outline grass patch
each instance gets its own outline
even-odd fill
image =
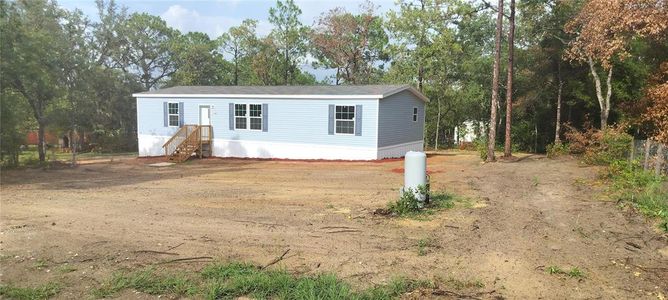
[[[564,270],[557,266],[549,266],[546,270],[547,273],[553,275],[565,275],[572,278],[582,278],[584,277],[584,273],[577,267],[572,267],[572,268],[568,270]]]
[[[62,274],[70,273],[75,271],[78,270],[74,267],[66,264],[67,265],[63,265],[57,268],[57,271]]]
[[[39,269],[43,269],[48,267],[48,263],[44,260],[42,259],[38,259],[33,265],[33,267]]]
[[[112,296],[125,289],[132,289],[153,295],[164,294],[210,299],[233,299],[239,297],[247,297],[261,299],[394,299],[407,292],[420,288],[432,288],[436,286],[430,281],[422,281],[399,278],[394,280],[389,283],[358,291],[354,290],[349,284],[330,274],[310,275],[294,275],[282,270],[264,270],[254,265],[246,263],[224,263],[208,265],[199,273],[190,277],[159,272],[152,268],[129,273],[116,273],[106,284],[94,291],[94,296],[99,298]]]
[[[0,285],[0,296],[4,296],[2,298],[22,300],[47,299],[56,295],[60,292],[61,288],[59,284],[51,282],[37,287],[19,287],[7,284]]]
[[[423,256],[427,254],[431,248],[437,248],[438,246],[434,240],[430,238],[425,238],[418,240],[417,244],[418,252],[418,256]]]
[[[479,279],[467,280],[463,280],[451,277],[449,277],[443,281],[446,285],[453,288],[457,290],[476,289],[480,289],[485,287],[485,284]]]
[[[122,290],[130,288],[142,292],[153,295],[168,294],[172,294],[180,296],[191,296],[197,293],[197,286],[195,282],[181,275],[157,273],[152,267],[144,270],[128,273],[121,272],[114,274],[110,280],[101,287],[93,291],[93,295],[99,298],[103,298],[108,297]]]
[[[442,192],[430,192],[429,202],[422,204],[411,190],[403,192],[401,197],[396,201],[389,203],[386,210],[386,214],[402,217],[414,218],[419,219],[431,215],[440,210],[452,208],[457,201],[462,201],[463,198],[456,197],[454,194]],[[427,190],[421,187],[420,193],[425,194]]]
[[[638,162],[616,161],[609,165],[604,176],[610,183],[610,196],[611,198],[636,209],[643,214],[652,218],[656,218],[660,220],[660,226],[664,231],[668,232],[668,189],[665,176],[656,176],[652,172],[643,170]]]

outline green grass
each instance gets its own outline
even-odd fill
[[[57,271],[62,274],[69,273],[73,272],[77,270],[75,267],[65,264],[67,265],[63,265],[57,268]]]
[[[173,294],[181,296],[187,296],[194,295],[197,291],[197,287],[194,281],[181,275],[173,274],[163,274],[157,273],[152,267],[144,270],[128,273],[121,272],[114,274],[110,280],[98,289],[94,290],[93,295],[99,298],[108,297],[124,289],[132,289],[149,294],[155,295],[166,294]]]
[[[611,198],[622,203],[633,207],[646,216],[660,220],[660,226],[664,231],[668,232],[668,187],[666,183],[666,177],[654,175],[651,171],[644,171],[638,162],[616,161],[609,165],[605,177],[609,180],[610,184],[609,194]]]
[[[565,275],[572,278],[583,278],[584,276],[584,272],[582,271],[577,267],[572,267],[572,268],[568,270],[564,270],[557,266],[549,266],[546,270],[547,273],[553,275]]]
[[[429,251],[429,248],[433,248],[438,246],[437,245],[433,239],[429,238],[425,238],[418,240],[417,244],[418,252],[418,256],[422,256],[426,255]]]
[[[28,300],[47,299],[56,295],[59,293],[61,288],[59,284],[55,283],[49,283],[36,287],[19,287],[8,284],[4,284],[0,285],[0,294],[1,298],[24,300],[22,299]]]
[[[133,272],[124,272],[113,275],[111,279],[93,292],[94,296],[99,298],[115,296],[119,292],[125,289],[131,289],[154,295],[170,294],[180,297],[189,297],[211,299],[232,299],[243,296],[260,299],[394,299],[409,291],[419,288],[433,288],[434,284],[430,281],[421,281],[398,278],[389,283],[358,291],[353,289],[349,284],[330,274],[310,275],[294,275],[282,270],[264,270],[254,265],[246,263],[223,263],[207,265],[200,273],[178,275],[150,268]]]
[[[465,199],[450,193],[432,191],[430,194],[430,199],[429,203],[425,203],[423,208],[419,208],[418,201],[412,192],[404,192],[400,198],[401,199],[389,203],[386,210],[393,215],[403,217],[418,219],[422,219],[444,209],[448,209],[454,207],[456,201],[457,202],[464,201]]]

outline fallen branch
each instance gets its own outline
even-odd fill
[[[151,253],[156,254],[173,255],[179,255],[178,253],[168,252],[159,251],[151,250],[138,250],[136,251],[132,251],[132,253]]]
[[[273,265],[281,261],[287,254],[290,250],[289,247],[283,254],[272,261],[264,266],[260,268],[261,270]]]
[[[214,257],[205,256],[201,256],[199,257],[195,257],[183,258],[175,259],[158,263],[159,264],[165,264],[177,262],[191,261],[196,260],[204,260],[202,259],[212,260],[213,258]]]
[[[183,242],[175,246],[171,247],[168,248],[167,251],[170,251],[179,247],[185,243]]]
[[[326,233],[330,234],[337,233],[348,233],[357,232],[361,232],[361,230],[355,229],[346,229],[344,230],[338,230],[326,232]]]

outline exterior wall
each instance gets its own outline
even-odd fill
[[[422,140],[418,141],[407,143],[395,145],[378,148],[378,152],[377,159],[392,158],[397,158],[404,157],[408,151],[423,151],[424,147],[424,143]]]
[[[422,151],[423,147],[417,147],[418,143],[422,144],[424,139],[423,135],[425,118],[425,102],[421,100],[407,90],[393,95],[379,101],[378,138],[378,146],[380,150],[391,146],[412,144],[410,151]],[[418,119],[416,123],[412,120],[414,107],[418,107]]]
[[[200,98],[140,98],[137,101],[139,156],[155,156],[164,155],[163,144],[179,129],[175,127],[164,127],[163,102],[184,102],[184,124],[199,124],[199,105],[207,105],[211,106],[211,121],[213,128],[213,156],[225,157],[287,158],[294,159],[350,159],[369,160],[377,158],[377,138],[376,123],[378,115],[378,99],[342,99],[338,100],[326,99],[258,99]],[[229,130],[229,103],[267,104],[267,132],[246,130]],[[328,135],[329,104],[340,105],[363,105],[362,116],[362,136],[350,135]]]

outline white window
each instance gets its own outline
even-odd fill
[[[413,107],[413,114],[412,119],[413,117],[413,122],[417,122],[418,118],[418,109],[417,107]]]
[[[235,129],[243,129],[258,130],[262,130],[262,104],[235,104]]]
[[[179,121],[179,103],[168,103],[168,126],[172,127],[176,127],[180,126]]]
[[[355,134],[355,106],[338,106],[338,104],[335,108],[335,134]]]

